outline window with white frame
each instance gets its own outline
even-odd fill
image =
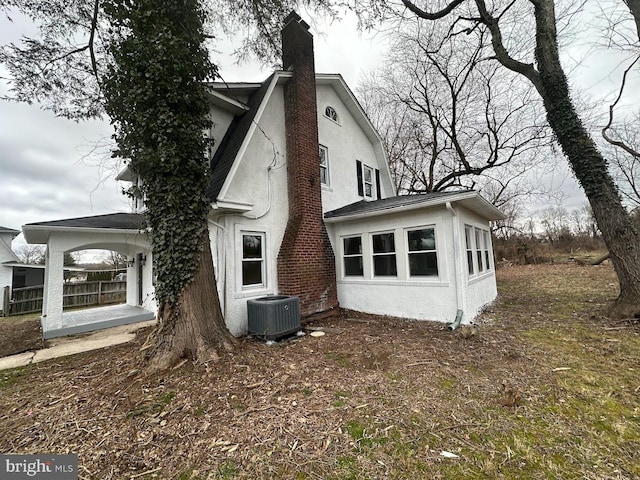
[[[475,228],[476,255],[477,257],[478,272],[480,273],[484,271],[483,251],[484,238],[481,229]]]
[[[465,225],[465,237],[467,258],[468,270],[469,275],[472,276],[477,272],[478,274],[492,270],[491,255],[491,245],[490,232],[486,229]]]
[[[329,164],[328,151],[327,147],[320,145],[319,149],[320,165],[320,180],[322,185],[329,186]]]
[[[265,251],[265,233],[261,232],[242,232],[242,285],[243,289],[247,288],[266,287]]]
[[[374,172],[372,168],[363,164],[363,180],[364,196],[368,198],[374,198]]]
[[[490,232],[485,230],[484,232],[483,230],[484,240],[484,249],[485,261],[486,269],[489,270],[491,269],[490,254]]]
[[[468,270],[468,274],[472,276],[475,272],[474,267],[474,256],[473,251],[474,247],[473,242],[473,227],[465,225],[465,235],[466,251]]]
[[[435,227],[424,227],[424,228],[409,230],[407,232],[407,238],[409,269],[409,273],[411,277],[426,276],[437,276],[438,272],[435,231]]]
[[[397,271],[395,243],[394,234],[393,232],[372,235],[373,253],[373,268],[375,276],[397,276]]]
[[[344,276],[363,276],[363,261],[362,240],[361,236],[355,236],[351,237],[343,237],[343,254]]]
[[[338,115],[336,111],[333,107],[329,106],[327,106],[324,113],[326,117],[327,117],[337,123],[338,123]]]

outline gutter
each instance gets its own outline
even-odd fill
[[[454,244],[454,272],[456,291],[456,304],[457,310],[455,320],[448,327],[450,330],[454,330],[459,327],[462,322],[463,312],[465,303],[464,278],[464,265],[462,261],[462,257],[459,253],[461,244],[460,239],[460,231],[457,213],[449,200],[445,204],[446,208],[452,215],[453,238]]]

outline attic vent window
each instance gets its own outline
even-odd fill
[[[333,107],[329,106],[328,105],[325,109],[325,116],[337,123],[338,123],[338,116],[336,111]]]

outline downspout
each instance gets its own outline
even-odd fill
[[[463,277],[464,267],[462,263],[462,258],[460,254],[460,241],[459,224],[456,210],[452,207],[451,202],[446,202],[445,206],[452,216],[453,237],[454,251],[454,271],[456,294],[456,301],[457,307],[456,316],[453,322],[448,327],[449,330],[453,331],[461,325],[462,322],[464,303],[465,305]]]

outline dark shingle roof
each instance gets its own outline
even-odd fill
[[[207,193],[208,197],[211,202],[215,202],[233,165],[234,161],[243,142],[254,120],[258,110],[264,98],[273,77],[272,74],[251,97],[248,103],[249,110],[245,113],[235,117],[224,136],[211,162],[211,181]]]
[[[110,214],[49,221],[26,224],[25,227],[30,227],[34,226],[43,227],[57,227],[80,228],[100,228],[113,229],[136,230],[140,230],[144,228],[146,223],[143,215],[134,213],[115,213]]]
[[[364,214],[379,211],[387,210],[410,205],[414,205],[427,202],[433,200],[438,200],[468,192],[468,191],[439,192],[435,192],[391,197],[373,201],[367,201],[363,200],[358,202],[347,205],[338,209],[324,213],[324,218],[333,218],[345,216]]]
[[[15,233],[16,235],[20,233],[20,231],[6,227],[0,226],[0,233]]]

